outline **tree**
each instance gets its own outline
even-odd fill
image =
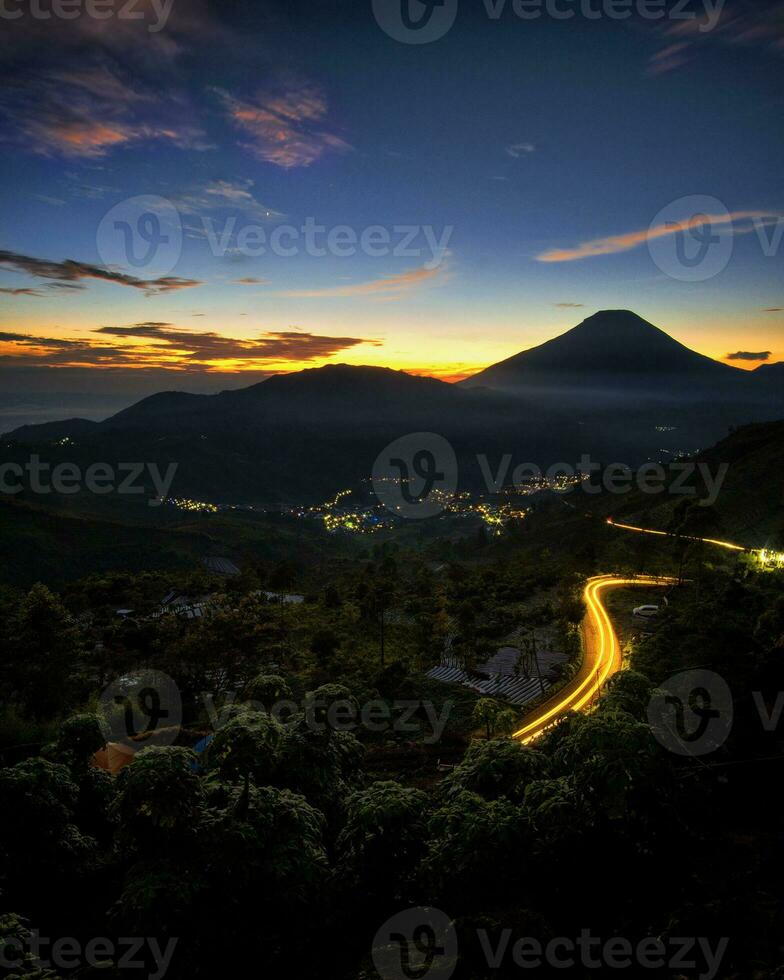
[[[261,661],[277,647],[279,629],[267,604],[251,598],[240,601],[237,608],[219,606],[197,621],[188,623],[188,628],[184,632],[175,617],[165,617],[171,621],[166,631],[174,631],[174,636],[165,636],[163,644],[163,669],[177,679],[185,695],[197,696],[207,691],[218,697],[243,686],[258,672]]]
[[[93,714],[80,714],[71,716],[62,724],[54,750],[59,760],[70,766],[81,770],[87,767],[94,753],[103,747],[106,741],[99,718]]]
[[[0,771],[0,863],[6,876],[20,888],[26,879],[36,888],[41,884],[40,874],[47,876],[72,869],[92,854],[96,841],[81,832],[75,821],[79,791],[69,771],[64,765],[35,757]]]
[[[507,738],[484,741],[473,741],[459,765],[446,776],[441,785],[447,797],[452,798],[464,791],[470,791],[490,801],[505,796],[514,802],[521,802],[530,783],[547,775],[550,769],[548,757],[540,751]]]
[[[499,715],[502,709],[500,703],[491,698],[483,697],[478,700],[475,704],[472,713],[472,720],[477,724],[485,725],[486,737],[489,740],[494,732]]]
[[[618,710],[626,712],[639,721],[645,720],[647,708],[652,694],[653,686],[649,678],[640,672],[632,670],[625,670],[617,673],[608,681],[602,703],[603,711],[609,711]]]
[[[132,764],[124,768],[116,777],[118,794],[113,807],[113,814],[119,822],[120,839],[131,849],[149,856],[160,855],[168,858],[185,846],[197,829],[204,812],[204,791],[201,779],[195,770],[196,756],[190,749],[174,746],[145,748],[137,754]]]
[[[49,969],[40,965],[40,961],[30,948],[34,935],[26,920],[14,913],[0,914],[0,965],[2,965],[4,976],[8,976],[14,980],[60,980],[60,975]]]
[[[11,692],[28,712],[36,717],[49,717],[57,713],[61,706],[68,703],[74,688],[75,671],[83,645],[79,630],[60,600],[44,586],[39,584],[34,586],[23,599],[10,625],[3,674],[4,689]]]
[[[312,653],[321,667],[328,667],[340,646],[340,638],[330,629],[319,629],[313,636],[310,643],[310,649]]]
[[[208,750],[208,763],[215,767],[221,779],[229,782],[240,780],[244,786],[241,801],[247,803],[249,796],[249,788],[251,780],[258,786],[274,781],[284,735],[284,730],[280,723],[265,712],[249,708],[239,710],[216,734]]]
[[[462,905],[481,909],[491,903],[498,907],[505,901],[512,901],[528,863],[529,836],[525,815],[519,806],[502,797],[489,802],[468,791],[461,791],[434,811],[428,822],[428,852],[422,863],[422,874],[436,900],[441,901],[447,896],[459,896]]]
[[[404,891],[425,851],[428,798],[421,790],[405,787],[391,780],[373,783],[366,789],[351,793],[346,804],[346,820],[337,842],[343,876],[359,888],[375,897],[405,899]]]
[[[268,712],[275,705],[292,698],[292,691],[286,679],[280,675],[261,673],[251,680],[246,689],[246,694],[252,701],[260,703]]]

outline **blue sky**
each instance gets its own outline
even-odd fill
[[[145,0],[136,6],[146,19],[13,20],[6,25],[0,50],[6,82],[0,104],[3,219],[0,225],[0,371],[7,386],[96,387],[141,392],[157,387],[218,388],[331,361],[381,364],[455,379],[562,332],[600,308],[630,307],[690,346],[717,358],[738,351],[784,360],[781,220],[784,210],[782,179],[782,4],[727,0],[713,30],[700,30],[704,7],[693,3],[694,19],[518,19],[510,6],[494,21],[482,3],[461,2],[453,28],[436,42],[402,44],[381,30],[369,3],[174,3],[164,28],[151,32],[156,10]],[[170,203],[184,231],[174,266],[135,268],[100,242],[106,214],[139,195]],[[675,224],[692,219],[694,199],[714,199],[721,210],[713,230],[731,244],[731,254],[704,278],[685,282],[672,265],[674,234],[665,232],[654,258],[646,237],[660,213]],[[295,255],[249,255],[235,237],[244,229],[301,228],[308,219],[328,230],[347,226],[356,237],[378,225],[391,241],[386,254],[308,255],[300,242]],[[226,253],[215,254],[205,237],[205,222],[218,231],[234,222]],[[407,255],[389,254],[404,227],[418,229]],[[448,245],[435,257],[430,240]]]

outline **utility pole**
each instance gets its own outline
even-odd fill
[[[542,695],[546,694],[538,657],[536,633],[532,627],[529,631],[529,638],[524,641],[528,655],[533,659]]]

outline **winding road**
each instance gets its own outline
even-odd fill
[[[586,583],[584,594],[587,611],[582,626],[584,646],[584,657],[579,671],[563,688],[536,708],[526,717],[524,726],[512,735],[524,743],[530,743],[567,712],[583,710],[592,706],[610,677],[622,668],[622,656],[618,638],[602,599],[603,593],[614,588],[636,586],[656,587],[676,584],[677,580],[669,577],[638,576],[633,578],[605,575],[591,578]]]

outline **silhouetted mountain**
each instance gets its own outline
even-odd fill
[[[624,310],[599,311],[567,332],[541,345],[519,353],[486,369],[462,383],[466,387],[482,386],[510,390],[525,387],[571,387],[590,388],[601,386],[626,388],[633,384],[636,391],[661,392],[663,384],[689,386],[694,384],[746,385],[746,372],[715,361],[689,349],[661,330],[632,312]]]
[[[563,336],[507,360],[458,386],[385,368],[334,365],[273,377],[247,388],[203,396],[169,391],[149,397],[96,425],[82,420],[24,428],[6,436],[23,448],[38,444],[87,462],[138,461],[166,466],[178,463],[175,494],[229,502],[317,501],[367,478],[380,451],[395,438],[417,432],[436,432],[455,447],[463,487],[485,487],[480,467],[497,473],[502,457],[511,458],[510,475],[519,463],[576,463],[585,452],[602,461],[617,460],[633,466],[650,459],[692,453],[722,437],[729,427],[784,415],[780,386],[761,383],[754,375],[716,362],[689,350],[631,312],[613,311],[595,315]]]
[[[775,385],[784,387],[784,361],[771,364],[763,364],[750,373],[761,382],[767,385]]]
[[[69,436],[73,437],[88,434],[101,423],[79,418],[22,426],[0,437],[1,440],[36,443],[52,441]]]
[[[463,485],[480,485],[478,455],[485,454],[494,473],[502,456],[511,453],[516,462],[549,463],[553,458],[572,459],[581,447],[582,434],[575,422],[546,408],[498,393],[468,391],[447,383],[383,368],[334,365],[271,378],[245,389],[206,396],[170,392],[152,396],[76,436],[68,422],[43,428],[27,427],[5,437],[28,447],[45,443],[50,447],[68,436],[76,445],[66,447],[70,458],[80,454],[84,460],[154,462],[161,466],[178,463],[175,494],[233,502],[316,501],[369,477],[375,458],[388,443],[406,434],[435,431],[449,440],[458,457]]]
[[[624,310],[600,311],[564,334],[537,347],[522,352],[488,368],[461,384],[468,389],[483,388],[533,399],[540,405],[569,413],[583,422],[585,431],[595,433],[593,443],[625,463],[640,455],[664,459],[673,454],[691,453],[720,439],[731,426],[780,418],[784,413],[784,387],[762,382],[755,372],[747,372],[708,358],[688,348],[632,312]]]

